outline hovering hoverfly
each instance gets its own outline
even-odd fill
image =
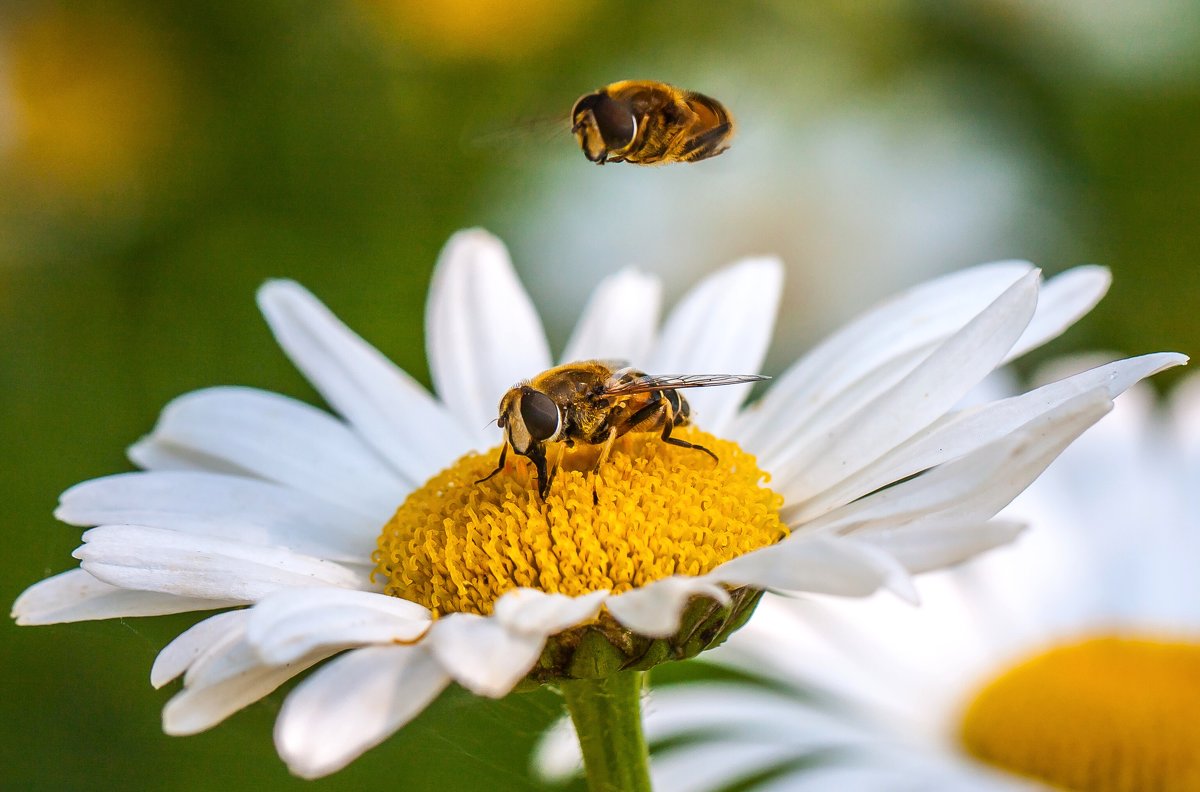
[[[759,375],[650,375],[627,365],[624,361],[587,360],[556,366],[508,390],[500,401],[497,425],[504,431],[505,439],[496,469],[479,483],[490,479],[503,469],[508,449],[533,461],[537,474],[539,496],[544,502],[557,467],[547,470],[546,444],[559,441],[569,448],[577,443],[603,446],[595,469],[604,464],[617,438],[631,432],[660,432],[663,442],[686,448],[693,448],[718,459],[708,448],[672,436],[672,429],[688,424],[691,409],[679,389],[739,384],[769,379]]]
[[[719,155],[727,149],[734,132],[734,123],[731,115],[721,103],[707,96],[657,81],[631,80],[609,84],[577,100],[572,111],[572,130],[587,158],[598,164],[609,162],[627,162],[646,165],[698,161]]]

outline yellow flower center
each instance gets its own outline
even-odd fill
[[[606,588],[616,594],[675,574],[700,575],[741,554],[779,541],[789,532],[777,516],[783,498],[763,485],[768,477],[736,444],[688,427],[674,434],[714,451],[718,462],[698,450],[668,445],[653,435],[627,435],[618,441],[609,459],[593,474],[599,449],[582,445],[566,451],[545,504],[538,499],[535,473],[527,459],[509,454],[505,470],[486,482],[478,483],[494,469],[499,451],[467,454],[411,494],[383,529],[373,559],[386,593],[421,603],[437,614],[456,612],[489,614],[496,599],[513,588],[526,587],[575,596]]]
[[[1144,790],[1198,790],[1200,781],[1200,645],[1105,637],[1053,648],[1010,669],[984,687],[971,702],[964,716],[961,734],[968,751],[985,762],[1065,788],[1093,792],[1138,792]]]

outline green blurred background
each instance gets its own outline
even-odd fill
[[[1117,277],[1109,299],[1044,355],[1097,347],[1131,353],[1198,348],[1200,281],[1200,4],[1187,0],[1132,3],[1047,0],[702,3],[577,0],[345,0],[341,2],[5,2],[0,8],[0,428],[8,549],[0,558],[0,599],[10,602],[37,578],[69,568],[79,532],[52,519],[57,493],[80,480],[129,468],[122,449],[151,427],[162,404],[183,391],[215,384],[249,384],[318,401],[276,348],[254,308],[253,291],[268,276],[289,276],[304,282],[361,333],[426,383],[421,317],[429,273],[441,244],[457,228],[481,224],[504,238],[559,344],[591,286],[606,273],[630,264],[662,274],[672,297],[697,276],[739,255],[778,251],[789,265],[789,288],[768,368],[778,370],[814,339],[882,295],[941,271],[996,258],[1029,258],[1053,272],[1084,261],[1107,264]],[[299,788],[274,755],[270,732],[280,693],[200,737],[169,739],[159,731],[159,709],[171,693],[147,685],[152,657],[195,616],[27,628],[0,623],[0,787],[7,789],[164,789]],[[484,702],[454,689],[399,735],[319,788],[533,789],[525,767],[530,744],[561,709],[548,691]],[[718,96],[742,122],[733,150],[712,162],[673,168],[593,167],[559,124],[578,95],[625,77],[662,79]]]

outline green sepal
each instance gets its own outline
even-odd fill
[[[517,689],[524,690],[567,680],[600,679],[621,671],[644,671],[662,663],[691,658],[722,643],[747,621],[761,597],[762,591],[740,587],[730,593],[730,603],[725,605],[706,597],[694,597],[682,613],[679,627],[675,634],[666,638],[651,638],[630,631],[605,614],[594,624],[568,631],[549,639],[535,667]]]

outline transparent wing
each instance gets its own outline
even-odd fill
[[[502,121],[493,119],[472,122],[465,126],[460,136],[461,147],[466,150],[481,150],[508,149],[524,147],[539,149],[557,139],[572,140],[570,129],[570,120],[567,114],[556,114]]]
[[[771,378],[766,376],[756,375],[646,375],[630,381],[614,383],[605,387],[603,395],[626,395],[661,390],[671,390],[689,388],[711,387],[763,381]]]

